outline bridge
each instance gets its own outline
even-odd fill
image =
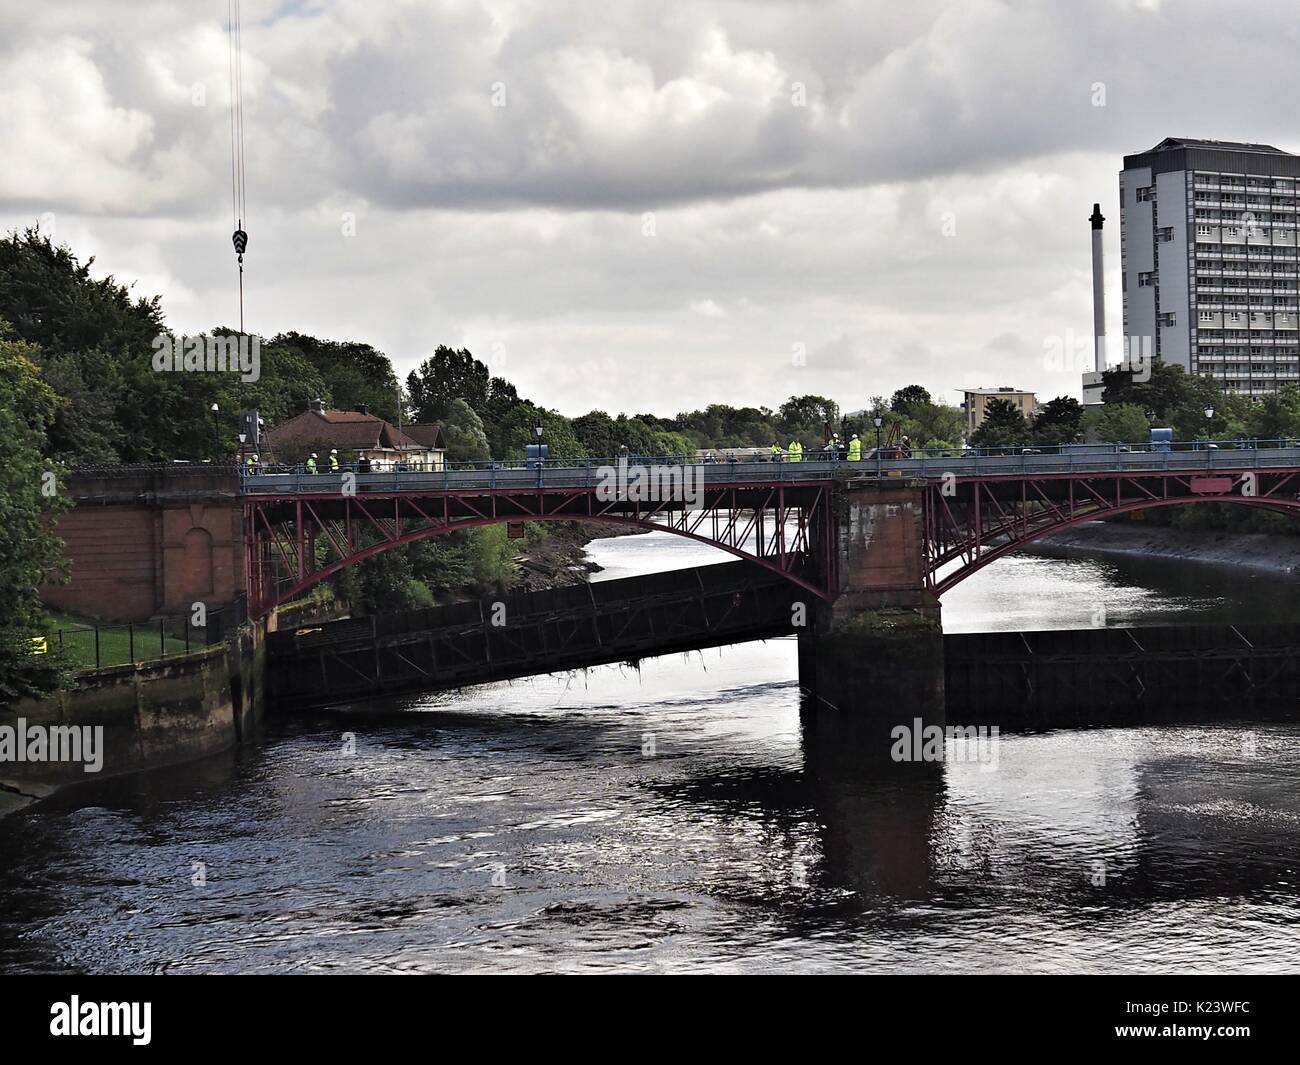
[[[531,468],[501,466],[422,472],[308,474],[303,471],[261,473],[243,477],[251,611],[258,616],[357,560],[430,535],[505,521],[592,520],[663,530],[713,545],[779,574],[825,601],[837,599],[836,521],[829,512],[833,494],[884,493],[913,507],[921,523],[916,535],[924,562],[921,581],[937,597],[983,566],[1033,540],[1080,523],[1147,508],[1215,500],[1293,512],[1300,504],[1300,448],[1258,446],[1244,449],[968,456],[940,454],[862,462],[741,463],[675,467],[697,490],[689,500],[680,485],[645,500],[629,489],[604,491],[613,459]]]
[[[202,468],[81,470],[70,487],[78,506],[59,520],[73,559],[72,599],[89,587],[100,604],[148,602],[153,579],[151,611],[188,609],[192,601],[242,597],[255,620],[360,559],[434,535],[503,522],[592,521],[665,531],[715,546],[788,585],[809,618],[800,635],[800,675],[827,708],[908,706],[942,717],[943,689],[940,596],[978,569],[1032,541],[1078,523],[1151,508],[1202,502],[1230,503],[1295,514],[1300,508],[1300,447],[1279,442],[1234,448],[1175,445],[1169,450],[1126,448],[994,455],[932,453],[859,461],[760,462],[658,467],[640,482],[611,474],[619,464],[597,459],[539,465],[496,463],[451,469],[309,474],[300,470]],[[114,570],[120,553],[134,559],[129,576]],[[102,520],[111,511],[121,512],[119,530]]]
[[[314,706],[387,693],[436,690],[584,668],[791,634],[798,589],[787,580],[739,561],[510,596],[300,627],[270,634],[267,643],[270,689],[279,708]]]

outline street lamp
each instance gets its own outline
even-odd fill
[[[219,414],[219,405],[214,401],[209,408],[213,416],[214,436],[214,462],[220,458],[220,437],[219,422],[218,418]]]
[[[247,437],[246,433],[242,432],[238,434],[239,446],[239,466],[241,473],[245,471],[244,454],[244,450]]]
[[[878,478],[882,475],[881,433],[883,422],[883,417],[878,413],[873,417],[876,439],[876,452],[877,458]]]

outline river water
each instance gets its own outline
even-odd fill
[[[947,764],[926,775],[830,769],[800,729],[795,642],[785,639],[525,681],[323,712],[269,724],[264,743],[198,764],[80,787],[0,823],[0,971],[179,972],[481,971],[1300,972],[1300,725],[1226,720],[1221,724],[1002,736],[997,765]],[[1070,627],[1140,623],[1294,617],[1279,582],[1160,563],[1115,564],[1021,556],[1000,560],[951,591],[943,603],[946,630]],[[590,552],[607,578],[726,559],[692,542],[652,533],[594,542]]]

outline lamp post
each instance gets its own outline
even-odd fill
[[[881,433],[883,418],[878,412],[873,418],[876,440],[877,470],[878,479],[882,474]]]
[[[239,468],[242,475],[246,470],[244,452],[247,434],[242,432],[238,434],[239,446]]]
[[[1212,435],[1212,423],[1215,413],[1215,407],[1208,405],[1204,408],[1204,413],[1207,420],[1206,436],[1208,443]]]
[[[209,408],[213,417],[214,437],[214,462],[218,460],[220,456],[219,405],[214,401]]]
[[[544,426],[539,422],[535,427],[534,431],[537,439],[537,449],[536,453],[537,457],[538,483],[539,488],[543,485],[544,469],[544,462],[542,446],[544,431]]]

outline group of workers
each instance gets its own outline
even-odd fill
[[[771,450],[771,461],[802,462],[804,457],[804,448],[800,441],[795,438],[785,450],[777,443],[773,443]],[[863,456],[861,440],[857,434],[853,434],[843,449],[847,461],[861,461]],[[842,446],[838,435],[834,435],[825,449],[837,455],[841,452]]]
[[[257,473],[260,462],[259,455],[254,453],[248,455],[245,460],[246,473],[252,475]],[[308,474],[317,475],[319,471],[317,460],[319,456],[314,451],[306,460],[305,467]],[[328,458],[329,472],[334,473],[339,472],[340,468],[337,449],[331,449]]]

